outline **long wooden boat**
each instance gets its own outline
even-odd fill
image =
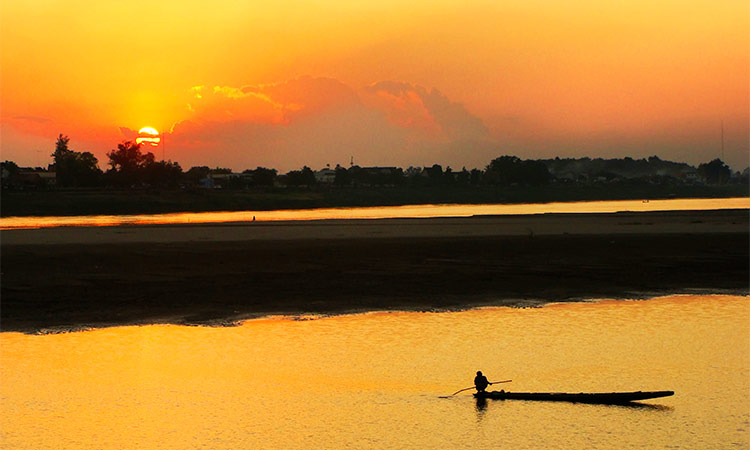
[[[483,399],[513,400],[550,401],[575,402],[597,404],[626,404],[634,401],[665,397],[674,395],[674,391],[651,391],[597,393],[543,393],[521,392],[492,391],[488,392],[479,392],[474,394],[474,398]]]

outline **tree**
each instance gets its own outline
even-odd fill
[[[189,169],[184,175],[185,179],[190,183],[194,185],[198,185],[201,181],[207,178],[211,170],[208,166],[194,166]]]
[[[518,171],[521,161],[519,157],[506,155],[495,159],[490,162],[485,171],[485,181],[490,184],[507,185],[518,182]]]
[[[287,178],[287,185],[296,186],[311,186],[315,184],[315,176],[313,171],[309,167],[305,166],[300,170],[291,171],[286,174]]]
[[[131,141],[124,141],[118,145],[117,148],[108,153],[110,169],[108,173],[115,184],[123,186],[131,186],[143,182],[144,178],[145,168],[154,163],[155,159],[153,153],[141,154],[141,145]]]
[[[724,162],[717,158],[708,163],[699,164],[697,171],[706,182],[713,184],[725,184],[729,179],[731,174],[731,170]]]
[[[250,174],[253,186],[273,186],[277,175],[276,169],[270,169],[263,167],[258,167],[253,170],[247,170],[243,172],[246,174]]]
[[[549,183],[551,176],[547,167],[542,161],[530,160],[522,161],[519,157],[506,155],[495,159],[488,165],[485,174],[485,179],[488,183],[506,186],[512,184],[523,184],[535,186],[541,185]]]
[[[533,186],[545,185],[549,183],[551,176],[547,167],[542,161],[526,160],[521,163],[520,172],[520,182],[526,184]]]
[[[409,185],[415,187],[423,186],[426,182],[426,174],[421,167],[417,167],[409,166],[404,172],[404,176],[406,181]]]
[[[443,171],[442,166],[438,164],[434,164],[433,166],[428,168],[427,167],[423,168],[427,175],[430,185],[434,186],[438,186],[443,184],[444,180],[443,175]]]
[[[344,186],[351,185],[352,181],[351,175],[346,168],[339,165],[335,166],[335,172],[334,185],[339,186]]]
[[[68,147],[70,141],[69,137],[62,134],[59,134],[56,144],[55,152],[52,155],[56,163],[63,158],[68,154],[72,152]]]
[[[442,183],[450,186],[454,185],[456,180],[455,175],[451,167],[449,165],[445,170],[443,174]]]
[[[3,189],[7,188],[11,188],[15,186],[18,181],[18,177],[20,170],[17,164],[12,161],[7,160],[0,163],[0,167],[2,186]]]
[[[482,171],[479,169],[473,168],[470,172],[470,184],[475,186],[479,184],[481,180],[482,176]]]
[[[469,184],[471,176],[469,171],[464,166],[462,170],[462,171],[457,173],[456,178],[456,183],[461,186],[465,186]]]
[[[152,162],[143,167],[143,180],[151,186],[160,187],[166,187],[173,188],[179,186],[180,181],[183,173],[181,167],[177,162],[167,161],[159,161],[155,162]]]
[[[14,176],[18,174],[20,170],[18,166],[15,162],[8,160],[0,163],[0,168],[3,174],[3,177]]]
[[[60,186],[93,186],[98,184],[102,172],[99,168],[97,159],[91,152],[77,152],[69,149],[69,137],[61,134],[57,138],[55,151],[52,155],[56,174],[56,183]]]

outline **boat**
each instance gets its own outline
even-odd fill
[[[515,400],[546,401],[578,402],[579,403],[602,404],[627,404],[634,401],[665,397],[674,395],[674,391],[647,391],[625,392],[593,393],[558,393],[524,392],[492,391],[488,392],[478,392],[473,395],[476,399]]]

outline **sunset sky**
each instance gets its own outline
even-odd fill
[[[658,157],[697,164],[721,156],[721,123],[725,134],[725,160],[737,171],[747,167],[750,135],[749,72],[750,13],[747,0],[630,0],[561,2],[556,0],[374,1],[164,1],[0,0],[0,69],[1,157],[26,165],[48,165],[58,133],[69,134],[73,150],[93,152],[106,169],[106,152],[147,125],[164,133],[166,158],[180,162],[184,170],[198,164],[245,169],[263,165],[285,171],[303,166],[348,165],[351,157],[360,165],[483,167],[494,157],[509,153],[525,158],[555,157]]]

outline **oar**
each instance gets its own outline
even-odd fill
[[[463,389],[460,390],[450,395],[453,396],[461,392],[475,388],[475,386],[473,386]],[[493,382],[489,382],[489,385],[496,384],[512,382],[512,380],[502,380],[504,381]]]

